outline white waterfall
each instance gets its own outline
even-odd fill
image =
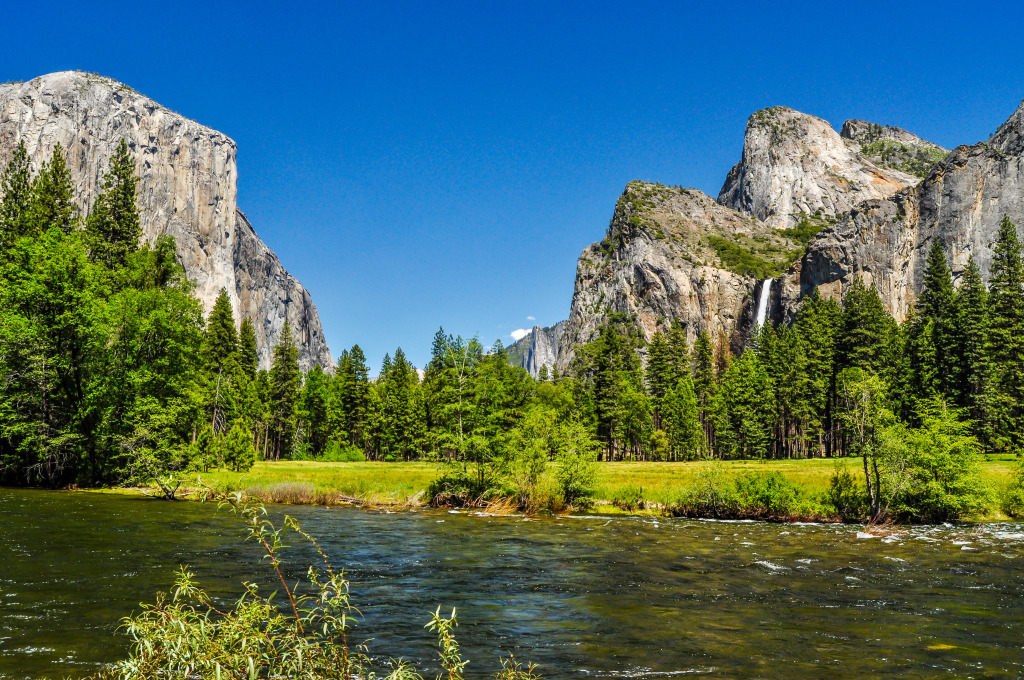
[[[772,279],[766,279],[762,284],[755,320],[755,326],[758,327],[762,326],[766,318],[770,301],[770,294]]]

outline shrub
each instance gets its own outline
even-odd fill
[[[744,514],[765,518],[780,518],[789,515],[793,510],[799,492],[798,487],[780,472],[750,472],[739,475],[734,481],[737,500]]]
[[[323,455],[318,459],[325,462],[354,462],[365,461],[366,457],[363,451],[357,447],[340,443],[332,440],[327,446]]]
[[[1024,517],[1024,463],[1021,463],[1016,470],[1008,485],[1002,494],[1001,503],[1002,510],[1008,515],[1015,518],[1019,518]]]
[[[834,471],[830,478],[829,488],[825,496],[826,507],[845,521],[851,521],[859,519],[865,516],[867,512],[865,501],[865,491],[858,478],[847,466],[837,463]]]
[[[427,494],[430,500],[430,504],[439,507],[473,507],[481,505],[501,495],[500,490],[494,487],[491,480],[486,478],[482,480],[479,476],[462,469],[451,469],[431,482],[427,490]]]
[[[559,464],[556,476],[563,500],[569,506],[584,509],[592,506],[594,486],[597,474],[596,464],[598,444],[583,424],[573,421],[559,426],[555,435],[555,445]]]

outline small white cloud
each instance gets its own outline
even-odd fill
[[[536,320],[534,316],[527,316],[526,319],[531,321],[535,321]]]
[[[517,341],[526,336],[532,332],[530,330],[522,329],[517,329],[512,331],[510,335],[516,341]]]

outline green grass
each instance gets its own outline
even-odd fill
[[[203,479],[220,489],[253,491],[272,501],[316,503],[334,503],[342,496],[382,505],[405,504],[418,496],[420,501],[429,484],[441,473],[437,463],[421,463],[281,461],[277,462],[260,462],[246,474],[218,471],[203,474]],[[644,501],[667,505],[673,502],[706,464],[702,462],[613,462],[599,464],[596,491],[596,500],[610,502],[641,488]],[[837,459],[770,460],[766,461],[724,461],[723,472],[726,479],[747,472],[780,472],[800,488],[817,493],[825,491],[837,463],[849,467],[859,476],[861,469],[861,459]],[[982,463],[982,474],[995,490],[1001,489],[1010,478],[1019,461],[1012,456],[986,456]]]

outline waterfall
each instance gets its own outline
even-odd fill
[[[766,279],[762,284],[755,320],[755,327],[762,326],[766,318],[770,301],[770,294],[772,279]]]

